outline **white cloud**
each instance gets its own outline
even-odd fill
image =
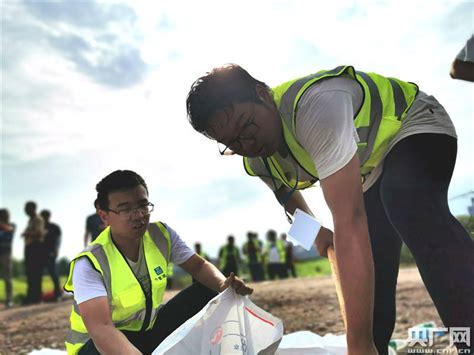
[[[374,71],[419,83],[422,89],[435,95],[451,114],[460,135],[458,161],[452,185],[454,190],[473,178],[472,157],[473,108],[472,85],[451,80],[447,75],[450,63],[472,30],[472,23],[447,22],[444,15],[461,16],[456,6],[466,6],[445,1],[411,2],[409,7],[394,1],[347,2],[277,1],[226,3],[215,1],[188,2],[178,1],[169,2],[129,1],[121,8],[119,13],[108,12],[118,2],[90,6],[100,21],[93,26],[84,20],[56,20],[52,22],[23,11],[21,5],[6,5],[4,48],[9,49],[2,69],[5,95],[2,126],[5,169],[26,169],[31,181],[41,181],[41,186],[15,178],[10,170],[3,181],[4,205],[12,209],[12,216],[21,229],[25,223],[21,204],[31,198],[50,208],[64,230],[63,254],[72,256],[80,249],[84,218],[90,212],[95,182],[113,169],[124,168],[134,169],[145,177],[159,206],[157,214],[190,240],[201,240],[215,249],[231,232],[241,241],[249,228],[264,233],[268,227],[283,232],[288,226],[282,210],[263,184],[244,175],[240,158],[221,158],[215,144],[195,132],[186,120],[185,99],[191,83],[213,67],[229,62],[239,63],[257,78],[273,85],[319,69],[329,69],[341,64],[351,64],[361,70]],[[126,72],[128,58],[137,63],[142,60],[144,69],[123,84],[111,69],[104,74],[100,69],[103,63]],[[212,187],[228,180],[237,194],[252,191],[255,200],[243,198],[234,204],[224,197],[225,190],[219,190],[220,197]],[[320,208],[322,198],[318,188],[308,193],[313,210],[328,225],[333,224],[327,207]],[[139,50],[139,56],[133,54],[120,62],[114,59],[133,49]],[[21,256],[21,242],[17,236],[14,255]],[[50,42],[52,33],[58,41],[67,39],[73,42]],[[195,218],[201,209],[208,212],[200,218]],[[81,53],[81,57],[73,58],[70,53]],[[451,39],[466,32],[465,38]],[[183,210],[196,212],[183,214]]]

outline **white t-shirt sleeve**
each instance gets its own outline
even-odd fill
[[[349,91],[337,89],[319,91],[314,87],[308,90],[302,97],[298,105],[298,111],[296,125],[296,132],[298,140],[313,159],[319,178],[323,179],[333,174],[345,166],[352,158],[357,151],[357,143],[359,139],[353,122],[354,114],[354,101],[353,94]]]
[[[99,272],[94,269],[87,257],[82,257],[76,261],[73,272],[73,278],[72,278],[74,290],[74,298],[77,304],[79,304],[97,297],[107,296],[107,292],[102,277]]]
[[[179,265],[185,262],[195,254],[193,250],[181,239],[177,232],[167,225],[163,223],[167,229],[170,235],[171,243],[171,262],[175,264],[175,265]]]

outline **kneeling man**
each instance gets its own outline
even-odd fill
[[[70,271],[64,290],[74,293],[74,303],[70,318],[71,330],[66,341],[67,354],[149,354],[173,331],[203,308],[208,301],[228,287],[233,287],[238,294],[244,295],[251,294],[253,290],[233,274],[227,278],[213,265],[194,253],[172,228],[161,222],[149,223],[150,214],[155,206],[148,199],[148,188],[142,177],[130,170],[117,170],[104,178],[96,185],[99,215],[108,227],[71,262]],[[170,262],[180,266],[198,281],[178,294],[164,305],[162,303],[167,281],[167,266]]]

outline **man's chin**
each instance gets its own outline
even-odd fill
[[[137,228],[133,228],[132,230],[132,234],[135,236],[141,237],[146,232],[148,225],[149,224],[144,224],[144,225]]]

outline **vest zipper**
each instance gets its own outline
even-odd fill
[[[152,284],[151,277],[149,274],[148,267],[145,254],[145,251],[143,250],[143,256],[147,270],[148,276],[149,276],[150,288],[150,297],[146,294],[144,289],[141,283],[137,280],[139,283],[145,296],[146,304],[146,312],[141,331],[145,331],[149,324],[151,320],[152,306],[153,288]],[[144,241],[142,244],[143,249],[144,249]]]

